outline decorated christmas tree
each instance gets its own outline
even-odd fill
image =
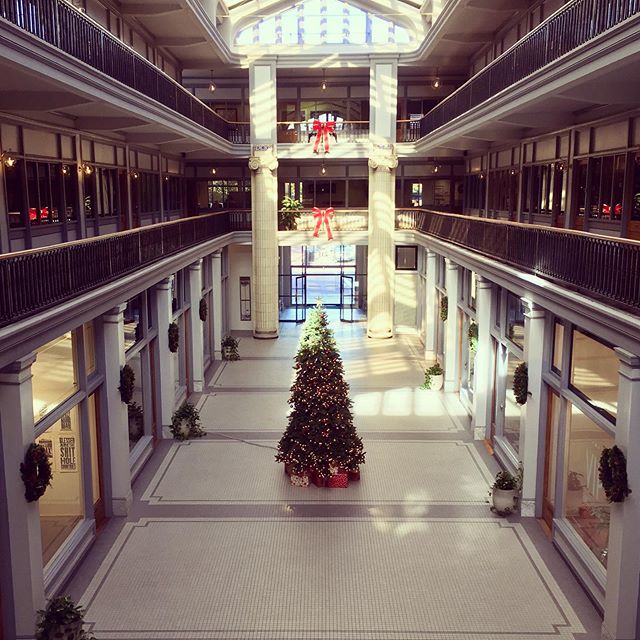
[[[296,377],[292,387],[289,402],[292,408],[289,417],[288,426],[279,443],[276,461],[285,463],[293,474],[302,474],[309,471],[328,478],[338,467],[355,473],[365,458],[362,443],[354,427],[348,385],[344,378],[343,364],[325,312],[319,303],[309,315],[304,327],[295,359]]]

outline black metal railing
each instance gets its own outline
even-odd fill
[[[421,119],[420,135],[425,136],[482,103],[585,43],[640,12],[640,0],[573,0],[528,34],[435,107]]]
[[[70,5],[66,0],[0,0],[0,17],[85,63],[110,77],[181,114],[233,143],[248,143],[248,124],[228,122],[194,96],[186,89],[143,57],[100,26],[90,18]]]
[[[489,257],[570,288],[618,307],[629,309],[637,313],[640,308],[640,242],[601,236],[589,233],[487,219],[415,209],[396,211],[396,229],[417,231],[480,253]]]
[[[251,229],[250,212],[238,211],[226,211],[162,223],[100,237],[0,256],[0,326],[5,326],[71,299],[166,257],[230,232]]]

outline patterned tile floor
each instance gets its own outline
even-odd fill
[[[472,440],[455,397],[420,391],[423,366],[417,339],[405,335],[380,343],[366,340],[363,326],[335,326],[354,400],[354,415],[368,454],[361,481],[344,490],[291,487],[273,458],[275,445],[286,421],[288,389],[298,327],[284,324],[279,341],[260,342],[244,336],[240,339],[241,360],[218,367],[198,401],[208,436],[185,444],[162,441],[135,485],[131,516],[110,519],[71,583],[70,593],[88,607],[87,618],[98,640],[206,639],[289,640],[596,640],[602,621],[535,520],[501,519],[490,513],[484,499],[496,466],[483,447]]]

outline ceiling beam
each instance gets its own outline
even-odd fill
[[[111,117],[89,116],[82,116],[75,119],[75,124],[78,129],[85,130],[115,130],[138,126],[145,124],[144,121],[130,117]]]
[[[146,144],[144,143],[159,144],[172,142],[184,139],[184,136],[176,133],[162,132],[130,132],[125,134],[128,142],[136,144]]]
[[[73,94],[64,92],[57,92],[48,90],[30,91],[15,91],[5,90],[0,93],[0,110],[51,111],[66,107],[89,103],[89,100]]]
[[[125,15],[139,17],[152,16],[150,17],[168,15],[184,11],[183,7],[178,4],[172,3],[155,3],[153,4],[123,4],[121,8],[121,13]]]

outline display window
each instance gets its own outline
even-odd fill
[[[505,386],[504,415],[502,434],[504,438],[515,452],[519,455],[520,447],[520,441],[521,419],[524,407],[516,402],[513,390],[513,383],[515,370],[523,361],[508,351],[507,356],[507,364]]]

